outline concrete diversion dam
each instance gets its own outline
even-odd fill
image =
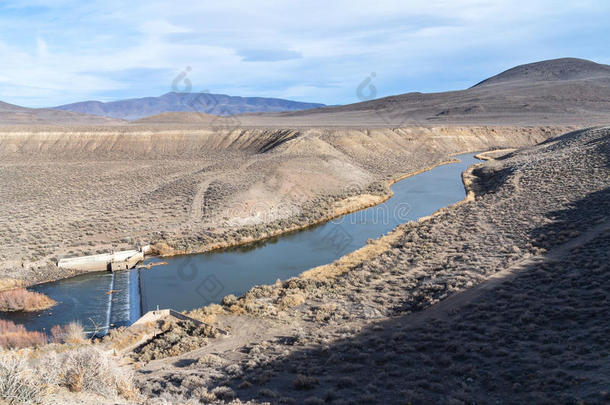
[[[169,264],[145,269],[134,269],[127,271],[92,273],[34,286],[29,289],[46,294],[58,302],[56,306],[44,311],[25,313],[0,313],[0,317],[23,325],[30,330],[48,331],[54,325],[80,321],[87,331],[107,332],[109,328],[130,325],[144,313],[157,308],[171,308],[179,311],[188,310],[219,302],[227,294],[241,295],[256,285],[273,283],[278,279],[285,280],[313,267],[329,263],[365,245],[368,238],[375,239],[390,231],[400,224],[429,215],[439,209],[462,200],[466,195],[460,174],[477,161],[472,153],[457,156],[460,162],[438,166],[428,171],[404,179],[392,185],[393,197],[381,204],[343,216],[332,221],[294,233],[243,246],[201,254],[162,258]],[[153,257],[145,262],[156,262],[162,259]]]

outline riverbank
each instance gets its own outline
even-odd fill
[[[299,275],[300,278],[316,280],[321,281],[341,276],[351,269],[371,259],[380,255],[391,248],[399,239],[403,233],[400,228],[397,228],[377,239],[373,240],[365,246],[340,258],[332,263],[326,264],[306,271]],[[477,164],[469,166],[461,175],[466,195],[463,199],[446,207],[441,208],[430,215],[418,219],[414,222],[420,223],[428,220],[439,214],[445,210],[451,209],[467,201],[472,201],[474,191],[472,187],[472,170],[480,165]],[[425,173],[424,169],[416,174]],[[479,159],[480,153],[474,157]],[[446,163],[452,163],[456,161],[450,161]],[[407,178],[403,176],[401,179]]]
[[[507,159],[486,163],[471,170],[474,199],[460,203],[422,221],[400,225],[401,233],[382,254],[357,262],[340,276],[321,280],[299,278],[253,288],[241,298],[228,296],[219,304],[193,313],[231,331],[230,337],[197,339],[176,329],[154,342],[156,360],[133,364],[133,358],[123,358],[124,368],[136,371],[136,384],[147,403],[198,403],[202,398],[211,403],[349,403],[391,403],[396,397],[396,386],[402,387],[405,401],[428,403],[503,401],[507,397],[526,404],[549,400],[562,403],[603,403],[608,399],[604,377],[608,348],[604,345],[610,326],[606,317],[608,302],[605,292],[610,288],[607,247],[610,242],[609,170],[610,128],[574,132],[539,146],[515,152]],[[78,394],[62,393],[64,399],[86,399]],[[196,349],[169,358],[181,348]],[[170,342],[173,350],[164,354],[164,349]],[[175,335],[189,342],[175,342]]]
[[[381,195],[362,194],[335,202],[330,209],[331,213],[314,220],[305,223],[292,226],[255,237],[244,238],[240,240],[227,241],[214,243],[190,250],[177,250],[164,243],[153,243],[150,247],[151,255],[161,257],[171,257],[185,255],[207,253],[220,250],[243,246],[254,243],[263,242],[269,239],[305,230],[330,221],[345,215],[381,204],[391,198],[393,194],[390,187],[394,184],[404,179],[429,171],[436,167],[457,162],[457,159],[447,159],[431,166],[398,176],[388,181],[385,186],[386,193]],[[62,277],[44,279],[43,283],[48,283],[88,273],[88,271],[83,271],[67,268],[71,273]],[[23,285],[30,287],[41,283],[27,283],[15,280],[5,280],[5,290],[16,284]],[[453,157],[470,151],[452,153]],[[270,228],[281,224],[269,224]],[[2,284],[0,284],[0,291],[3,291]]]
[[[457,162],[459,160],[453,159],[449,159],[428,167],[409,173],[401,175],[391,180],[386,183],[386,193],[381,195],[363,194],[348,198],[335,202],[331,208],[331,213],[317,219],[302,224],[294,225],[284,229],[279,229],[275,231],[255,237],[245,238],[241,240],[227,241],[189,250],[178,251],[166,245],[159,246],[154,244],[150,247],[159,257],[168,257],[193,254],[206,253],[219,250],[242,246],[267,240],[273,238],[305,230],[355,212],[379,205],[388,200],[394,195],[390,187],[394,184],[405,179],[425,172],[440,166]],[[469,151],[455,153],[454,155],[469,153]],[[273,227],[274,223],[268,226]]]
[[[607,352],[602,339],[610,330],[604,315],[607,299],[602,292],[608,289],[607,232],[580,238],[608,221],[608,157],[610,129],[597,129],[567,134],[553,142],[516,152],[509,158],[472,169],[474,198],[438,213],[428,219],[399,226],[399,233],[380,254],[352,263],[342,275],[330,278],[297,278],[269,286],[255,287],[241,298],[227,297],[221,306],[214,306],[193,315],[215,315],[217,324],[231,330],[232,336],[177,357],[152,361],[140,369],[138,380],[144,394],[157,399],[157,392],[165,392],[163,399],[177,401],[200,397],[202,392],[215,393],[218,403],[230,397],[242,402],[262,403],[271,399],[287,402],[322,401],[329,397],[338,404],[347,399],[370,403],[391,403],[398,386],[403,387],[405,399],[417,402],[443,402],[509,398],[525,403],[544,398],[559,402],[603,403],[603,368]],[[472,303],[463,303],[460,310],[434,313],[411,326],[413,314],[435,308],[435,304],[477,286],[502,270],[514,271],[517,278],[489,285]]]

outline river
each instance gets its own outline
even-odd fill
[[[375,239],[395,228],[399,224],[426,216],[441,208],[462,200],[466,196],[460,174],[477,161],[471,153],[457,156],[460,162],[440,166],[400,181],[391,186],[394,196],[382,204],[349,214],[315,227],[249,245],[201,254],[163,258],[168,264],[150,268],[110,273],[104,272],[88,274],[34,286],[29,289],[46,294],[58,302],[56,306],[44,311],[28,313],[0,313],[0,317],[23,324],[30,330],[49,330],[51,326],[79,320],[89,332],[95,330],[103,333],[112,327],[129,325],[147,311],[158,308],[171,308],[179,311],[192,309],[219,301],[227,294],[241,295],[255,285],[273,283],[278,279],[285,280],[313,267],[328,263],[363,246],[369,238]],[[159,262],[160,258],[148,258],[146,262]]]

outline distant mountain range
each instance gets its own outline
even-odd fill
[[[193,112],[224,116],[255,112],[278,112],[303,110],[324,107],[325,104],[301,102],[275,98],[230,96],[222,94],[202,93],[185,93],[171,92],[158,97],[147,97],[121,100],[109,102],[87,101],[52,107],[54,109],[127,120],[135,120],[145,117],[168,112]]]
[[[117,125],[126,124],[126,121],[106,117],[83,114],[74,112],[40,108],[30,108],[18,106],[0,101],[0,125],[24,125],[28,126],[35,125],[100,125],[104,126],[109,125]]]
[[[408,93],[335,107],[326,107],[305,111],[244,115],[237,117],[242,126],[273,127],[391,127],[433,125],[516,125],[521,126],[566,125],[589,126],[610,124],[610,66],[576,58],[561,58],[520,65],[493,76],[465,90],[431,93]],[[188,113],[176,113],[173,118],[175,124],[191,122]],[[157,116],[147,118],[147,124],[155,123]],[[163,124],[169,124],[167,117],[163,117]]]
[[[516,66],[464,90],[435,93],[408,93],[340,106],[335,106],[259,97],[241,97],[204,93],[169,93],[162,96],[107,102],[91,101],[60,106],[53,109],[33,109],[0,102],[0,125],[166,125],[187,125],[199,127],[230,126],[283,127],[398,127],[412,125],[576,125],[580,126],[603,125],[610,123],[610,66],[576,58],[562,58]],[[229,119],[219,118],[218,115],[235,115]]]

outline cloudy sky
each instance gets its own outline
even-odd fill
[[[155,96],[171,91],[174,79],[184,71],[194,90],[235,95],[277,97],[334,104],[358,102],[356,91],[359,84],[373,73],[377,97],[413,91],[429,92],[465,88],[493,74],[522,63],[567,56],[586,58],[602,63],[610,63],[610,1],[580,1],[576,2],[480,0],[416,1],[267,1],[225,0],[137,1],[9,0],[0,2],[0,100],[30,107],[50,106],[91,99],[106,101],[130,97]],[[181,80],[174,87],[184,90],[185,81]]]

